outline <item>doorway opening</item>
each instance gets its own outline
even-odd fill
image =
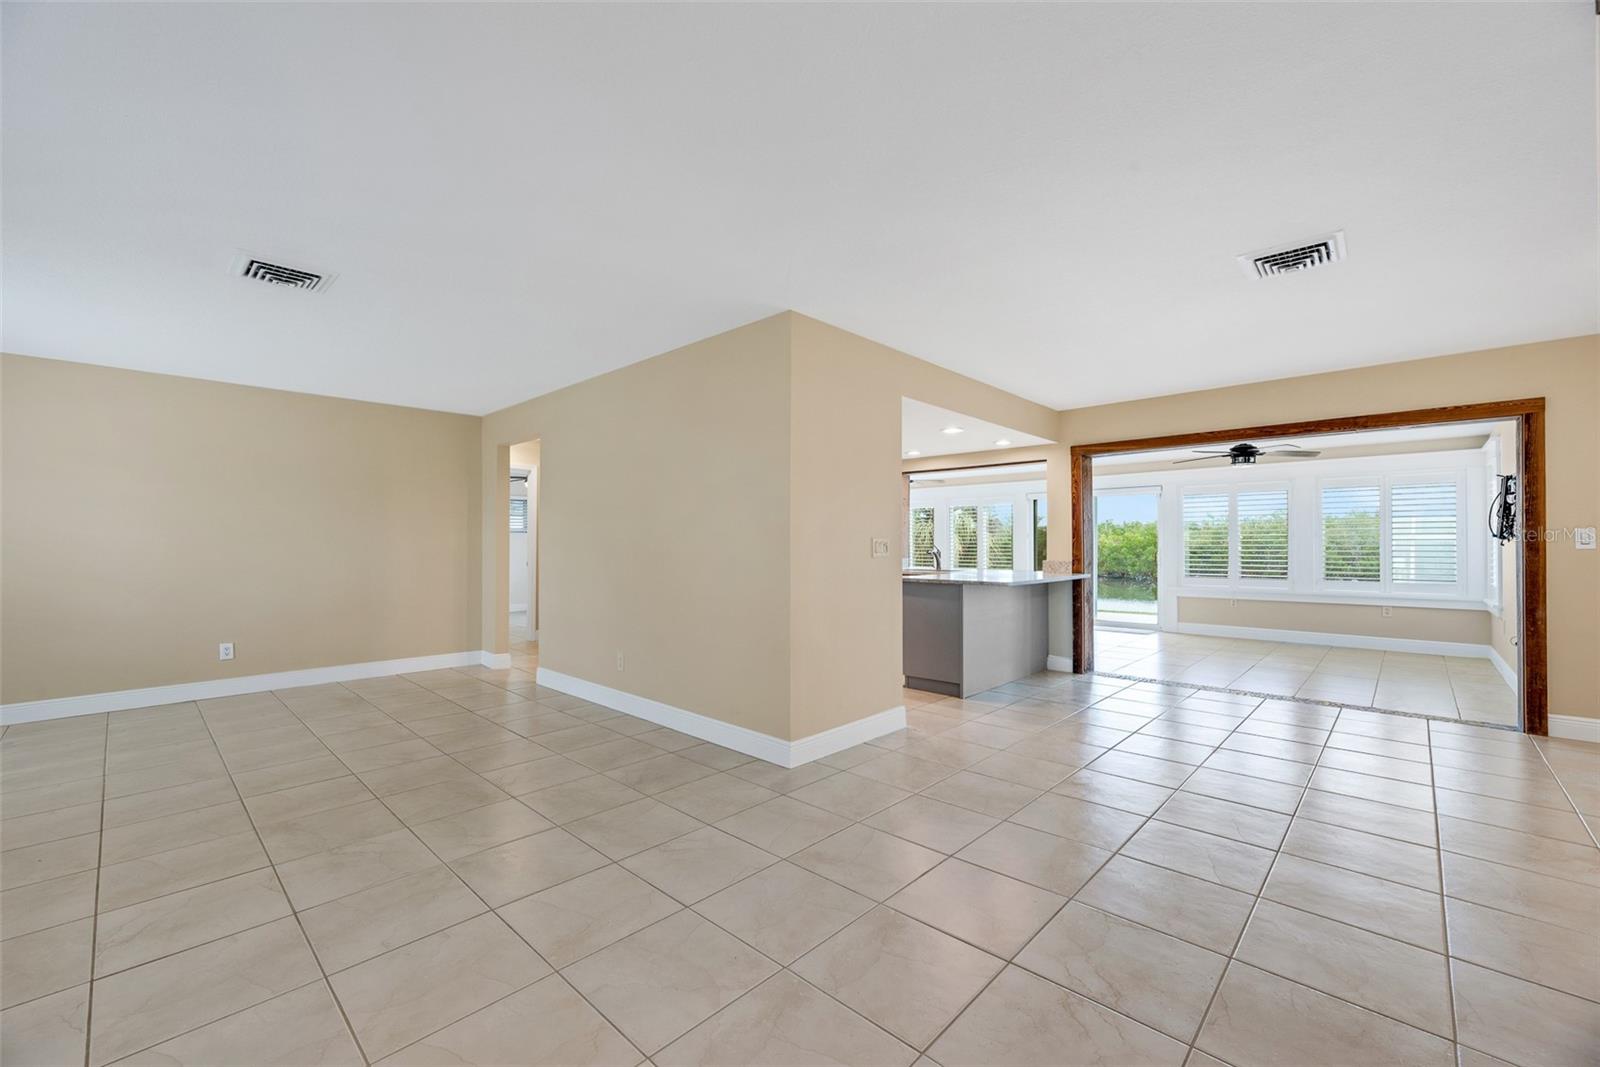
[[[1178,685],[1190,685],[1546,732],[1547,700],[1543,546],[1543,400],[1536,399],[1073,446],[1074,569],[1091,565],[1097,577],[1074,596],[1074,668]],[[1121,528],[1139,495],[1155,512],[1155,581],[1143,621],[1130,611],[1128,543],[1141,543]]]
[[[509,544],[507,573],[508,587],[508,648],[513,668],[533,672],[538,666],[538,603],[539,581],[538,534],[538,494],[541,460],[540,441],[534,440],[511,446],[508,492]]]
[[[1159,528],[1160,486],[1096,489],[1094,499],[1093,573],[1095,590],[1095,625],[1101,628],[1147,631],[1161,628]]]

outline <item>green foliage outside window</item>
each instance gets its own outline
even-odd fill
[[[1157,527],[1155,522],[1128,521],[1119,523],[1103,522],[1097,526],[1097,568],[1100,575],[1155,584],[1157,573]],[[1226,542],[1226,527],[1223,526],[1223,541]]]

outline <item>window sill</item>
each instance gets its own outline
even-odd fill
[[[1388,596],[1348,595],[1318,591],[1297,593],[1265,591],[1250,588],[1234,589],[1211,587],[1180,587],[1175,591],[1178,598],[1244,600],[1255,601],[1401,607],[1431,609],[1477,611],[1491,611],[1486,601],[1467,598],[1426,598],[1405,594],[1393,594]]]

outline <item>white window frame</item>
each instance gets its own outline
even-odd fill
[[[1230,499],[1230,549],[1232,557],[1230,575],[1236,589],[1260,589],[1278,591],[1290,588],[1294,573],[1295,556],[1302,538],[1297,537],[1295,527],[1296,513],[1292,483],[1286,480],[1275,480],[1234,487]],[[1238,496],[1241,492],[1248,493],[1275,491],[1284,491],[1287,517],[1287,542],[1288,564],[1285,578],[1247,578],[1242,575],[1242,544],[1238,511]]]
[[[1494,617],[1500,617],[1503,613],[1502,597],[1503,567],[1503,552],[1502,543],[1489,537],[1487,541],[1488,556],[1485,575],[1485,601]],[[1499,435],[1491,433],[1484,445],[1486,471],[1484,512],[1486,516],[1499,489],[1499,480],[1501,473],[1502,456]]]
[[[1139,487],[1161,489],[1158,530],[1163,574],[1173,578],[1161,584],[1162,597],[1172,596],[1171,606],[1163,605],[1164,617],[1175,617],[1176,598],[1228,598],[1296,602],[1319,602],[1480,610],[1490,607],[1488,573],[1492,555],[1486,520],[1491,480],[1481,476],[1485,462],[1482,447],[1429,453],[1290,462],[1221,468],[1095,474],[1092,491],[1098,494]],[[1450,588],[1395,586],[1390,573],[1389,485],[1399,482],[1429,482],[1451,479],[1458,485],[1457,582]],[[1378,484],[1380,493],[1380,583],[1331,583],[1322,578],[1321,488],[1323,484]],[[1237,492],[1288,487],[1289,493],[1289,579],[1239,579]],[[1230,578],[1186,578],[1184,563],[1182,501],[1184,494],[1205,491],[1230,493]]]
[[[908,546],[910,515],[916,508],[934,508],[934,544],[941,554],[942,568],[956,569],[951,532],[951,508],[971,506],[978,508],[978,570],[987,570],[988,531],[984,518],[984,507],[996,504],[1010,504],[1012,509],[1013,568],[1030,571],[1034,552],[1031,503],[1035,497],[1048,499],[1043,479],[1032,478],[1013,482],[960,485],[921,485],[913,481],[907,503]]]
[[[1382,503],[1384,571],[1383,580],[1385,595],[1392,598],[1465,599],[1468,587],[1467,542],[1467,480],[1465,470],[1452,470],[1417,472],[1389,475],[1385,477]],[[1440,483],[1453,484],[1456,493],[1455,552],[1455,581],[1451,583],[1401,583],[1394,580],[1392,561],[1392,493],[1396,487]],[[1484,557],[1484,570],[1486,574],[1489,560],[1487,552]],[[1483,599],[1486,593],[1480,592],[1479,599]]]
[[[1388,492],[1383,476],[1379,474],[1318,478],[1315,483],[1314,568],[1316,591],[1337,596],[1386,594],[1389,556]],[[1325,532],[1322,508],[1324,489],[1371,486],[1377,488],[1379,524],[1379,557],[1378,578],[1376,582],[1328,579],[1324,572]]]
[[[1211,484],[1184,487],[1179,495],[1179,524],[1176,540],[1180,564],[1178,571],[1180,588],[1197,587],[1228,588],[1234,583],[1237,563],[1236,512],[1232,486]],[[1188,570],[1187,537],[1187,523],[1183,516],[1185,499],[1192,496],[1222,496],[1227,500],[1228,554],[1228,576],[1189,575]],[[1158,552],[1161,532],[1158,524]]]
[[[1023,569],[1034,569],[1032,565],[1038,556],[1038,543],[1037,532],[1034,523],[1034,513],[1036,505],[1041,502],[1045,505],[1045,539],[1048,546],[1048,494],[1044,491],[1027,493],[1024,499],[1025,515],[1027,527],[1027,550],[1026,560],[1029,566]],[[1020,541],[1014,524],[1014,557]]]

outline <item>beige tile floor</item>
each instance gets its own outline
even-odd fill
[[[1229,688],[1278,696],[1427,715],[1470,722],[1515,725],[1518,719],[1516,694],[1487,659],[1377,651],[1174,633],[1096,628],[1095,666],[1102,672],[1148,680]]]
[[[1089,677],[1046,674],[964,701],[907,693],[909,729],[796,770],[783,770],[534,685],[535,646],[519,644],[513,670],[448,670],[10,727],[0,737],[0,1060],[10,1064],[520,1063],[1177,1064],[1583,1064],[1600,1050],[1600,855],[1600,748],[1450,723]]]

